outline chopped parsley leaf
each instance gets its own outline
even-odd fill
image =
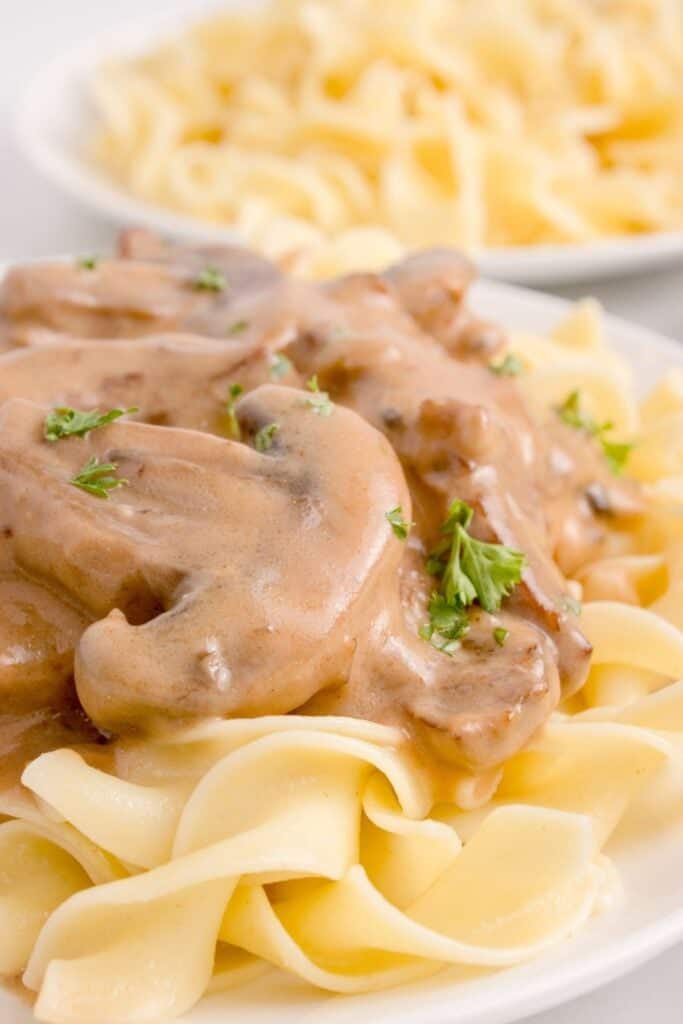
[[[385,517],[389,523],[395,535],[398,539],[403,541],[407,539],[410,528],[412,524],[407,521],[403,514],[402,507],[399,505],[385,513]]]
[[[194,287],[198,290],[204,290],[218,292],[222,291],[226,288],[227,284],[225,276],[221,270],[214,266],[208,266],[201,270],[194,280]]]
[[[91,431],[104,426],[127,414],[132,414],[138,411],[137,406],[126,409],[115,408],[105,413],[100,413],[98,409],[86,412],[67,407],[57,407],[48,414],[44,422],[44,436],[46,440],[53,442],[71,436],[85,437]]]
[[[95,255],[83,257],[78,260],[76,265],[78,269],[87,270],[94,270],[97,268],[99,261],[99,257]]]
[[[244,389],[240,383],[235,383],[230,385],[226,402],[225,410],[228,421],[228,430],[230,435],[238,441],[241,437],[241,431],[236,412],[236,402],[243,393]]]
[[[518,356],[513,353],[507,353],[501,362],[489,364],[488,369],[493,373],[500,376],[516,376],[523,372],[524,367]]]
[[[117,463],[100,463],[96,456],[92,456],[78,474],[73,477],[69,482],[73,485],[101,499],[108,499],[111,490],[128,484],[128,480],[114,476],[118,468]]]
[[[442,528],[444,538],[431,553],[427,562],[427,571],[440,579],[441,591],[434,594],[429,606],[430,622],[420,628],[420,635],[431,642],[434,635],[445,637],[452,653],[454,641],[458,641],[467,629],[467,609],[476,601],[491,614],[499,609],[503,600],[521,580],[526,559],[523,553],[501,544],[483,542],[471,536],[468,531],[473,517],[473,509],[463,501],[455,500],[450,504],[448,517]]]
[[[306,383],[306,387],[313,394],[306,399],[306,403],[317,415],[326,417],[331,415],[334,409],[334,406],[326,392],[320,390],[317,375],[313,375]]]
[[[443,653],[450,655],[458,648],[460,639],[469,631],[469,623],[467,614],[463,609],[455,607],[448,602],[442,594],[434,591],[428,607],[429,622],[421,626],[418,631],[421,638],[432,644],[435,648]]]
[[[605,458],[611,471],[615,475],[619,475],[623,470],[633,447],[633,443],[609,441],[606,436],[613,428],[613,424],[610,420],[599,423],[592,417],[581,410],[580,394],[579,390],[573,390],[556,410],[561,420],[567,425],[575,429],[581,430],[598,440],[602,447]]]
[[[242,333],[249,327],[248,321],[243,319],[238,321],[237,321],[230,325],[227,331],[227,335],[237,335]]]
[[[476,599],[487,612],[494,612],[499,609],[502,601],[520,581],[525,562],[524,554],[501,544],[484,542],[471,537],[467,532],[473,516],[473,509],[464,502],[457,500],[450,505],[448,518],[442,527],[442,532],[449,535],[431,554],[428,565],[432,570],[438,567],[439,571],[432,573],[441,576],[443,591],[448,601],[468,608]]]
[[[609,430],[612,426],[611,422],[606,422],[600,425],[591,417],[581,411],[580,391],[574,390],[567,397],[561,405],[557,407],[557,412],[562,422],[575,429],[583,430],[593,436],[597,435],[600,431]]]
[[[263,453],[270,449],[272,446],[275,435],[280,431],[280,424],[276,422],[272,422],[259,430],[254,437],[254,445],[257,451]]]
[[[610,442],[604,438],[600,438],[604,454],[609,467],[612,473],[617,476],[621,474],[634,447],[633,443],[625,442]]]

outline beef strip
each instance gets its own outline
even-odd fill
[[[273,367],[273,357],[264,345],[237,340],[229,344],[191,335],[169,334],[136,340],[100,341],[95,345],[86,341],[62,341],[53,345],[13,350],[0,356],[0,402],[10,397],[23,397],[52,406],[71,406],[82,410],[138,407],[137,418],[156,425],[182,426],[223,435],[229,431],[226,407],[230,384],[238,381],[246,391],[268,381]],[[297,383],[298,375],[292,369],[281,378],[283,382]]]
[[[283,279],[273,265],[242,248],[182,250],[141,242],[151,237],[144,233],[131,233],[121,244],[126,256],[134,249],[144,249],[145,259],[99,260],[91,270],[75,263],[35,264],[10,269],[0,287],[0,348],[45,343],[64,336],[87,338],[139,337],[143,335],[178,330],[218,337],[229,337],[231,328],[240,322],[239,310],[232,311],[237,297],[257,296]],[[215,268],[223,274],[223,286],[217,290],[198,286],[199,274],[207,268]]]
[[[457,358],[488,363],[505,344],[505,336],[502,329],[473,315],[465,301],[467,291],[475,276],[474,266],[464,256],[449,249],[435,249],[415,253],[385,272],[384,279],[394,286],[401,304],[423,330],[438,340],[449,353]]]

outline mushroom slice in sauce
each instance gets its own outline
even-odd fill
[[[268,453],[199,433],[120,421],[81,439],[48,446],[41,439],[44,409],[16,399],[3,405],[0,420],[0,466],[2,519],[13,529],[13,557],[26,572],[42,572],[55,588],[78,600],[96,622],[84,632],[76,653],[76,683],[81,704],[99,727],[115,731],[139,728],[155,716],[248,715],[287,712],[347,675],[356,641],[377,597],[376,589],[382,574],[395,578],[401,554],[384,519],[383,510],[409,501],[398,462],[386,441],[354,413],[339,408],[329,419],[313,415],[303,392],[269,385],[250,394],[239,407],[247,434],[275,421],[281,427]],[[128,483],[103,501],[70,485],[69,480],[92,455],[115,464]]]
[[[473,270],[461,255],[443,250],[411,257],[381,275],[357,274],[322,285],[287,280],[275,266],[240,248],[169,246],[148,232],[128,232],[122,238],[120,258],[84,265],[31,266],[10,271],[0,290],[1,347],[35,345],[1,356],[0,479],[5,603],[18,610],[0,623],[5,690],[16,692],[17,707],[56,707],[58,715],[72,715],[71,659],[80,703],[98,727],[113,733],[146,730],[179,718],[288,712],[336,712],[392,723],[442,757],[478,768],[498,763],[523,745],[566,693],[575,692],[586,676],[591,651],[568,601],[566,575],[609,550],[621,522],[641,512],[638,490],[610,474],[595,439],[529,409],[515,381],[486,369],[502,336],[470,315],[465,300]],[[473,507],[472,536],[520,549],[527,556],[523,579],[496,615],[471,608],[468,631],[447,656],[417,636],[435,583],[424,566],[454,497]],[[79,408],[138,407],[140,423],[121,420],[81,437],[48,444],[41,433],[47,409],[18,398]],[[93,457],[118,468],[106,501],[69,483]],[[22,697],[10,654],[34,636],[33,698]],[[233,409],[244,443],[225,440],[225,398],[234,384]],[[406,542],[395,537],[385,513],[399,507],[413,531]],[[286,386],[313,378],[334,404]],[[278,352],[288,368],[282,383],[264,385]],[[610,516],[593,499],[597,492],[609,504]],[[32,745],[43,725],[31,720]]]

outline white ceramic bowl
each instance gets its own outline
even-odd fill
[[[249,985],[210,997],[183,1018],[185,1024],[417,1024],[505,1024],[560,1004],[624,974],[683,938],[682,820],[651,832],[638,840],[619,831],[607,847],[620,871],[625,887],[624,904],[592,920],[576,937],[528,965],[492,974],[459,978],[455,970],[446,971],[432,979],[393,990],[351,997],[330,997],[274,970]],[[568,302],[509,286],[481,281],[471,293],[476,310],[508,327],[545,334],[568,309]],[[632,365],[639,390],[646,392],[667,369],[683,365],[683,348],[664,337],[612,317],[605,318],[610,342]],[[34,1024],[30,1008],[0,990],[0,1020],[5,1024]]]
[[[104,173],[89,163],[84,155],[84,142],[89,138],[96,119],[89,93],[89,84],[97,67],[108,57],[136,54],[152,47],[163,35],[177,31],[188,18],[188,4],[169,0],[170,13],[117,32],[109,32],[76,47],[45,67],[29,85],[17,109],[16,125],[22,148],[38,169],[78,200],[119,224],[141,223],[186,241],[211,238],[221,241],[236,241],[235,233],[192,217],[180,215],[139,199],[109,180]],[[650,269],[683,259],[683,231],[617,238],[581,245],[543,245],[483,250],[475,256],[482,274],[523,284],[550,284],[581,280],[585,281]],[[255,0],[204,0],[192,5],[192,17],[216,6],[247,6]]]

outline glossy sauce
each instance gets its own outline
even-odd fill
[[[357,275],[321,286],[286,280],[271,264],[241,250],[185,250],[168,247],[144,232],[124,236],[122,256],[89,270],[67,265],[16,268],[3,283],[0,308],[5,354],[0,357],[0,529],[2,533],[0,684],[10,720],[0,728],[0,747],[14,768],[75,729],[82,740],[153,731],[187,719],[291,712],[340,713],[394,724],[441,758],[479,770],[501,762],[529,739],[565,694],[574,693],[586,677],[591,650],[568,606],[566,576],[608,549],[613,531],[641,508],[634,488],[611,477],[595,441],[527,408],[514,381],[491,373],[487,366],[502,343],[500,331],[472,317],[464,301],[472,270],[458,254],[442,250],[413,257],[383,276]],[[473,534],[520,549],[528,556],[523,581],[496,616],[473,610],[470,630],[450,658],[417,636],[434,582],[423,568],[455,496],[473,505]],[[41,434],[47,407],[66,404],[79,408],[139,407],[136,418],[50,445]],[[116,463],[128,483],[102,501],[68,483],[92,455]],[[330,415],[319,415],[302,383],[314,374],[335,405]],[[406,544],[395,538],[384,515],[397,504],[415,525]],[[236,408],[242,437],[234,439],[224,403],[230,382],[246,389]],[[209,264],[222,271],[227,286],[217,292],[197,287],[197,274]],[[271,423],[279,425],[267,450],[254,451],[256,434]],[[291,368],[273,380],[276,352],[286,355]],[[503,647],[493,640],[498,625],[509,631]]]

